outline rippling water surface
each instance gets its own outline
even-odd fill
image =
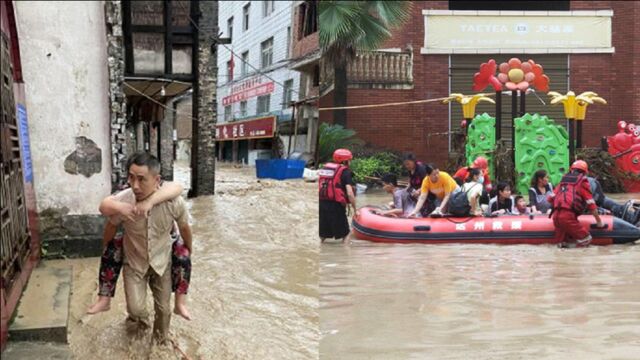
[[[322,359],[612,359],[640,359],[640,245],[622,245],[565,250],[550,246],[515,245],[511,246],[461,244],[441,245],[407,244],[382,244],[354,240],[350,246],[333,243],[323,245],[320,260],[320,312],[321,336],[320,355]],[[379,205],[390,200],[386,194],[375,193],[359,197],[359,204]],[[640,198],[638,194],[617,195],[617,199]]]

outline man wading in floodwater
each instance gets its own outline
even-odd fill
[[[124,267],[123,271],[127,308],[129,315],[127,319],[127,329],[132,332],[148,328],[148,315],[146,307],[147,283],[153,292],[155,316],[153,331],[154,339],[161,343],[167,340],[171,314],[170,298],[172,289],[170,264],[171,260],[172,244],[170,232],[175,221],[183,238],[185,246],[191,251],[192,238],[186,205],[182,197],[178,197],[161,203],[150,209],[148,218],[140,217],[134,218],[114,217],[111,221],[116,225],[122,223],[125,231],[123,244],[124,252]],[[136,152],[127,162],[129,188],[115,195],[115,200],[134,205],[150,196],[160,187],[160,165],[158,159],[145,152]]]

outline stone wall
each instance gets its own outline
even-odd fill
[[[192,155],[192,171],[195,170],[191,196],[205,195],[210,195],[214,194],[215,154],[215,139],[216,111],[216,104],[217,68],[215,55],[212,51],[212,38],[218,34],[217,20],[218,16],[218,0],[208,2],[198,2],[202,16],[198,19],[198,43],[196,83],[194,89],[194,115],[198,118],[197,133],[193,140],[197,142],[197,153]]]
[[[112,190],[115,190],[118,186],[126,181],[127,176],[125,166],[126,157],[128,156],[126,140],[126,97],[123,90],[124,74],[125,69],[124,54],[122,18],[122,10],[121,1],[105,1],[105,17],[107,32],[107,47],[109,78],[109,93],[111,136],[111,152],[112,172],[111,176]]]

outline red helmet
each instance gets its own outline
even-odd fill
[[[474,168],[485,169],[489,168],[488,167],[488,162],[486,158],[482,156],[479,156],[474,160],[473,165]]]
[[[349,150],[345,149],[338,149],[334,151],[333,156],[333,160],[337,163],[341,163],[345,161],[350,160],[353,158],[352,154]]]
[[[577,160],[571,165],[570,169],[572,170],[576,169],[581,170],[586,173],[588,172],[588,165],[585,161],[581,160]]]

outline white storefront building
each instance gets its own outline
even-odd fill
[[[232,43],[218,46],[217,128],[216,133],[219,160],[241,161],[254,166],[254,159],[280,156],[285,157],[290,153],[304,150],[306,146],[306,135],[298,135],[297,140],[293,140],[293,126],[291,102],[298,99],[300,73],[289,69],[291,39],[292,1],[220,1],[219,16],[219,26],[223,38],[230,38]]]

